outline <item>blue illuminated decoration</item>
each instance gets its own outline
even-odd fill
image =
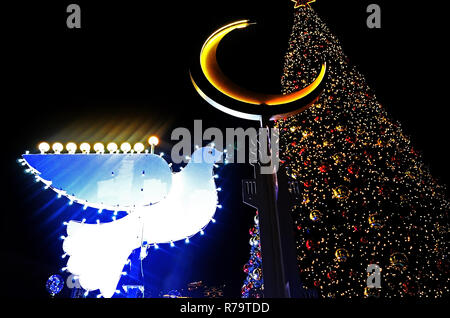
[[[46,287],[47,291],[52,295],[50,296],[54,296],[59,293],[60,293],[64,286],[64,282],[63,278],[59,275],[56,274],[49,277],[46,283]]]
[[[114,211],[110,222],[103,223],[97,218],[94,223],[88,224],[85,217],[81,222],[72,220],[64,223],[67,233],[61,236],[64,253],[61,258],[68,262],[62,269],[76,276],[86,295],[93,291],[99,290],[97,297],[111,297],[121,291],[116,287],[122,276],[127,274],[123,269],[125,264],[129,263],[129,255],[138,248],[141,260],[146,257],[150,247],[158,248],[158,244],[166,243],[173,247],[177,241],[189,242],[189,238],[198,233],[203,236],[205,227],[211,222],[215,223],[214,214],[219,206],[215,181],[218,176],[213,173],[215,163],[221,161],[223,153],[211,147],[199,148],[193,153],[189,162],[179,173],[173,173],[169,165],[161,156],[150,153],[130,153],[130,145],[123,143],[121,149],[125,153],[118,153],[117,147],[108,146],[109,154],[98,152],[94,154],[89,153],[89,145],[79,146],[83,153],[75,153],[76,145],[71,146],[68,154],[60,154],[61,147],[56,147],[58,153],[46,154],[49,149],[48,144],[40,146],[41,154],[24,154],[19,161],[23,166],[48,188],[56,192],[58,197],[68,197],[69,204],[78,203],[85,209],[89,207],[97,209],[98,215]],[[124,211],[127,215],[116,219],[117,211]],[[102,147],[95,147],[99,152]]]

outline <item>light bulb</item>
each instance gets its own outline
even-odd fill
[[[64,147],[61,143],[57,142],[52,145],[52,148],[55,154],[60,154],[62,150],[63,152]]]
[[[83,152],[81,153],[89,153],[90,149],[91,148],[89,143],[84,142],[84,144],[83,142],[80,146],[80,150]]]
[[[140,152],[144,151],[145,147],[144,144],[143,144],[139,142],[140,143],[136,143],[134,146],[134,150],[138,153],[142,153]]]
[[[71,142],[69,142],[66,146],[66,150],[67,150],[69,154],[73,154],[75,153],[77,149],[77,145],[75,143]]]
[[[150,143],[151,149],[151,154],[154,154],[154,150],[156,145],[159,143],[159,139],[155,136],[151,136],[148,140],[149,145]]]
[[[41,152],[41,154],[43,154],[48,151],[50,150],[50,145],[46,142],[41,142],[38,147],[38,148]]]
[[[111,153],[116,152],[118,148],[117,144],[113,142],[109,143],[107,146],[107,150]]]
[[[131,149],[131,147],[130,143],[126,142],[124,143],[122,143],[120,149],[125,153],[129,152]]]
[[[148,143],[152,146],[154,146],[158,145],[159,141],[158,137],[154,136],[152,136],[148,139]]]
[[[101,143],[95,143],[93,147],[94,151],[97,153],[104,153],[105,148],[103,144]]]

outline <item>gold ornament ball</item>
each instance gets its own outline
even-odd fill
[[[347,250],[343,248],[340,248],[336,250],[335,255],[338,262],[346,262],[349,256],[349,254]]]
[[[340,186],[334,189],[333,190],[333,197],[338,199],[340,200],[344,200],[348,198],[350,193],[350,190],[345,186]]]
[[[310,129],[306,129],[308,130],[304,130],[302,133],[302,135],[305,139],[306,138],[312,135],[312,131]]]
[[[306,205],[307,204],[310,202],[309,196],[308,195],[304,195],[303,197],[302,204]]]
[[[378,298],[380,297],[380,293],[381,289],[379,288],[374,288],[366,287],[364,290],[364,296],[367,298]]]
[[[342,125],[338,125],[337,127],[336,125],[336,130],[340,132],[342,132],[346,130],[346,127]]]
[[[314,222],[319,221],[321,219],[322,215],[322,213],[318,210],[314,210],[310,212],[310,219]]]
[[[337,164],[341,163],[344,157],[345,156],[341,153],[337,153],[333,155],[332,158],[334,159],[335,163],[336,164]]]
[[[370,227],[374,229],[378,229],[382,228],[383,225],[378,214],[373,214],[369,216],[368,220]]]
[[[360,135],[364,134],[365,132],[364,128],[360,127],[358,127],[357,130],[357,134]]]
[[[408,264],[408,258],[404,253],[398,252],[394,252],[396,253],[391,254],[390,259],[390,263],[393,268],[399,270],[404,270],[407,268]]]
[[[255,270],[254,268],[252,275],[253,273],[253,278],[256,280],[260,280],[262,275],[262,271],[261,268],[256,268]]]

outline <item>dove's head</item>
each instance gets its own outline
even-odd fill
[[[208,146],[206,147],[200,148],[195,151],[192,155],[192,162],[197,163],[203,163],[212,164],[223,161],[223,152],[220,151],[212,147]]]

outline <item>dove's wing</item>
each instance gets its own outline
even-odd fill
[[[173,175],[172,182],[172,187],[166,199],[155,205],[142,210],[142,214],[144,221],[144,240],[150,243],[165,243],[173,241],[182,240],[194,235],[206,226],[212,219],[216,210],[218,197],[211,167],[204,165],[199,173],[185,168],[182,172]]]
[[[123,210],[128,211],[135,207],[143,206],[160,201],[168,194],[171,184],[171,170],[166,161],[159,156],[152,154],[24,154],[23,159],[30,169],[36,176],[38,180],[42,181],[52,189],[60,194],[65,196],[72,200],[95,208],[113,210]]]
[[[94,290],[99,289],[103,296],[108,298],[113,296],[122,273],[123,268],[126,263],[128,258],[132,251],[140,246],[141,240],[142,223],[139,221],[138,216],[132,214],[111,223],[95,224],[88,224],[70,221],[67,226],[67,236],[64,241],[63,249],[70,257],[67,264],[68,271],[78,276],[81,287],[87,290]]]

